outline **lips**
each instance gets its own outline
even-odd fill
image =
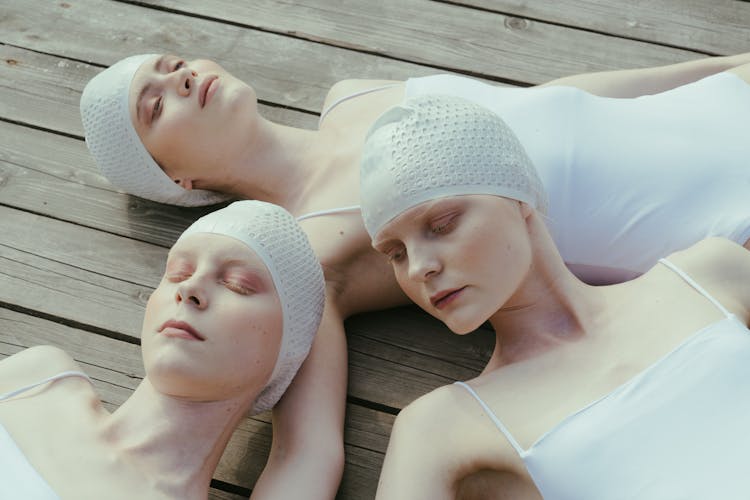
[[[431,296],[430,299],[431,304],[438,309],[445,307],[456,299],[466,287],[463,287],[441,291]]]
[[[171,337],[176,337],[191,340],[203,341],[206,339],[202,335],[189,324],[187,322],[174,320],[167,320],[158,330],[158,332]]]
[[[199,87],[199,103],[201,108],[205,107],[206,103],[211,97],[215,93],[216,85],[212,85],[219,77],[215,75],[211,75],[206,77]]]

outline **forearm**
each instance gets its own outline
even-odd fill
[[[343,325],[343,319],[329,303],[326,307],[318,333],[309,356],[273,413],[273,442],[267,465],[255,486],[251,499],[281,499],[298,498],[327,500],[335,497],[341,478],[344,460],[343,443],[343,431],[346,393],[347,359],[346,342]]]
[[[541,86],[559,85],[576,87],[596,95],[607,97],[634,97],[662,92],[738,66],[750,62],[750,52],[731,56],[710,57],[664,66],[648,68],[589,73],[565,77],[548,82]]]

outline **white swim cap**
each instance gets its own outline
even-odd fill
[[[467,100],[445,95],[428,95],[408,99],[387,111],[377,119],[368,132],[361,162],[361,206],[365,227],[372,238],[390,221],[406,210],[426,201],[442,197],[471,194],[485,194],[501,196],[525,202],[544,213],[547,205],[546,195],[534,166],[514,133],[497,114]]]
[[[282,396],[308,354],[319,325],[324,305],[324,278],[320,264],[311,247],[306,235],[291,215],[284,209],[276,205],[259,201],[248,200],[235,202],[224,208],[201,217],[182,233],[177,241],[196,233],[211,233],[229,236],[246,244],[263,260],[271,275],[281,303],[283,314],[283,330],[279,354],[271,378],[252,407],[251,414],[257,414],[272,408]]]
[[[129,97],[130,85],[137,70],[145,61],[157,57],[156,53],[126,57],[92,78],[85,87],[81,96],[80,109],[87,145],[101,172],[114,186],[136,196],[163,203],[186,206],[197,206],[213,204],[230,199],[229,195],[205,190],[186,190],[174,182],[159,166],[143,145],[132,123],[129,108]]]

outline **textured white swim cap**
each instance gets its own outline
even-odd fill
[[[229,195],[205,190],[186,190],[171,180],[158,165],[143,145],[132,123],[128,104],[130,85],[135,73],[144,62],[157,56],[155,53],[128,57],[119,61],[92,78],[85,87],[81,96],[80,109],[87,145],[101,172],[114,186],[136,196],[163,203],[186,206],[197,206],[213,204],[230,199]]]
[[[390,221],[406,210],[426,201],[442,197],[471,194],[497,195],[525,202],[544,213],[547,205],[546,195],[534,166],[514,133],[496,113],[464,99],[445,95],[427,95],[408,99],[387,111],[377,119],[368,132],[361,162],[361,206],[365,227],[372,238]]]
[[[247,200],[235,202],[224,208],[201,217],[182,233],[177,241],[196,233],[211,233],[229,236],[246,244],[263,260],[271,275],[281,303],[283,314],[283,331],[279,354],[271,378],[252,407],[251,414],[257,414],[272,408],[282,396],[308,354],[319,325],[324,305],[324,278],[320,264],[311,247],[306,235],[291,215],[283,208],[266,202]]]

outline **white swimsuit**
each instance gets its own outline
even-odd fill
[[[707,236],[723,236],[743,245],[750,236],[750,85],[732,73],[720,73],[659,94],[628,99],[598,97],[572,87],[557,86],[534,88],[498,87],[465,77],[440,75],[408,79],[405,90],[406,98],[426,94],[448,94],[472,100],[498,113],[516,133],[537,168],[549,196],[548,227],[567,265],[582,279],[591,283],[611,283],[630,279],[650,269],[660,257],[688,247]]]
[[[55,493],[42,476],[31,465],[4,426],[0,422],[0,500],[59,500],[59,496]],[[78,371],[66,371],[13,391],[0,395],[0,403],[12,398],[41,385],[63,378],[72,377],[83,377],[90,381],[89,377],[85,373]]]
[[[725,317],[699,330],[658,361],[610,393],[569,416],[543,435],[529,449],[523,449],[493,411],[468,384],[456,382],[475,398],[498,429],[518,452],[538,490],[546,500],[747,500],[750,496],[750,431],[750,330],[686,274],[668,261],[660,260],[719,308]]]

